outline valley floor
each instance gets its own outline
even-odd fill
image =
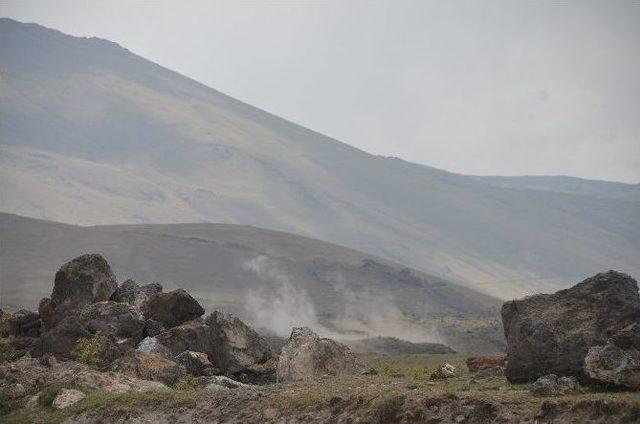
[[[23,407],[33,393],[26,393],[22,398],[1,404],[0,421],[4,423],[109,423],[114,422],[125,423],[261,423],[265,422],[282,423],[314,422],[337,423],[387,423],[404,422],[441,423],[640,423],[640,392],[591,392],[579,395],[535,397],[529,393],[528,385],[511,385],[502,377],[479,379],[468,373],[463,355],[363,355],[362,359],[379,371],[379,375],[326,377],[312,382],[261,386],[255,389],[179,389],[144,392],[108,393],[90,390],[86,399],[66,409],[58,410],[43,406],[28,409]],[[456,365],[460,376],[448,380],[430,381],[429,376],[436,367],[445,361]],[[53,385],[65,382],[46,382]]]

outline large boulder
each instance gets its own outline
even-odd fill
[[[51,300],[55,306],[66,303],[75,305],[78,309],[90,303],[109,300],[117,288],[117,283],[114,275],[107,261],[100,254],[85,254],[66,263],[56,272]]]
[[[239,319],[231,314],[215,311],[207,319],[211,334],[213,353],[213,363],[225,373],[236,374],[240,372],[257,372],[260,365],[265,363],[274,357],[266,343],[258,333]]]
[[[354,374],[359,372],[360,366],[356,357],[347,346],[327,338],[322,338],[306,327],[294,328],[287,342],[282,349],[277,366],[277,375],[278,381],[285,382],[309,380],[326,375]]]
[[[135,307],[129,304],[110,301],[103,301],[88,305],[80,312],[80,319],[85,322],[89,331],[93,333],[101,332],[103,334],[114,338],[119,342],[134,346],[142,340],[145,327],[145,320],[141,312]]]
[[[169,327],[173,327],[202,316],[204,314],[204,310],[200,304],[189,294],[184,289],[178,289],[171,292],[155,294],[146,304],[144,309],[145,317],[160,322]]]
[[[571,288],[551,294],[535,295],[524,299],[507,302],[502,306],[502,317],[507,345],[507,358],[506,375],[509,381],[516,382],[531,381],[548,374],[574,376],[582,380],[588,379],[583,370],[584,359],[591,346],[604,346],[609,338],[640,319],[640,298],[636,281],[627,275],[613,271],[609,271],[587,279]]]
[[[174,357],[187,350],[205,353],[213,358],[213,345],[209,327],[202,318],[198,318],[166,330],[157,335],[153,338],[168,349]]]
[[[607,385],[636,390],[640,389],[640,352],[636,349],[623,349],[611,343],[604,346],[595,346],[590,348],[585,358],[584,365],[584,370],[586,374],[590,379]]]
[[[120,285],[114,293],[111,298],[112,301],[127,303],[138,308],[143,309],[151,298],[157,294],[162,292],[163,288],[161,284],[157,283],[153,283],[141,286],[137,284],[134,280],[128,279]]]

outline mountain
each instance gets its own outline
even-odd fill
[[[211,222],[249,225],[289,232],[336,243],[410,266],[502,298],[565,287],[599,271],[611,268],[640,276],[640,203],[637,196],[624,194],[636,186],[612,183],[606,186],[622,195],[601,196],[599,184],[582,180],[583,189],[561,190],[556,183],[534,184],[459,175],[397,159],[371,155],[236,100],[138,56],[112,42],[94,38],[78,38],[36,25],[1,19],[0,24],[0,211],[82,225],[111,224]]]
[[[502,301],[472,290],[377,257],[325,242],[282,232],[229,224],[195,224],[127,225],[81,227],[0,213],[0,238],[4,246],[0,252],[0,307],[35,309],[40,298],[49,296],[56,270],[65,262],[83,253],[98,252],[107,258],[120,282],[130,277],[140,282],[161,282],[167,290],[181,286],[193,294],[208,310],[221,309],[235,313],[255,324],[281,336],[288,335],[293,326],[308,325],[320,332],[342,338],[373,336],[399,337],[414,342],[447,342],[459,349],[482,346],[489,351],[499,350],[503,341],[497,315]],[[474,321],[475,336],[465,332]]]

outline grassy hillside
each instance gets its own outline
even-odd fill
[[[274,116],[236,100],[146,60],[113,43],[98,39],[76,38],[40,26],[2,19],[0,25],[0,211],[82,225],[106,224],[212,222],[249,225],[295,233],[343,245],[416,268],[502,298],[565,287],[597,272],[611,268],[640,276],[640,203],[635,196],[596,197],[590,189],[580,193],[525,187],[505,187],[486,180],[454,174],[392,158],[374,156]]]

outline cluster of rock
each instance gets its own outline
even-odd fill
[[[558,387],[555,391],[563,393],[575,387],[576,383],[606,385],[629,389],[640,389],[640,298],[636,281],[627,275],[612,270],[589,278],[571,288],[551,294],[542,294],[508,302],[503,305],[502,316],[507,344],[506,378],[512,382],[525,382],[543,378],[535,384],[540,387],[539,392],[546,392],[548,387]]]
[[[216,310],[204,319],[204,308],[189,293],[181,289],[165,292],[160,284],[139,285],[130,279],[119,285],[107,261],[99,254],[88,254],[76,258],[63,265],[56,274],[51,298],[41,299],[38,312],[24,310],[2,317],[8,325],[3,335],[18,355],[28,359],[39,358],[40,365],[72,360],[83,362],[100,371],[115,371],[122,375],[172,385],[187,375],[198,377],[222,387],[238,387],[242,382],[263,383],[277,380],[284,381],[304,380],[318,376],[368,371],[344,345],[318,336],[307,328],[295,328],[284,346],[278,360],[265,341],[257,332],[235,316]]]

